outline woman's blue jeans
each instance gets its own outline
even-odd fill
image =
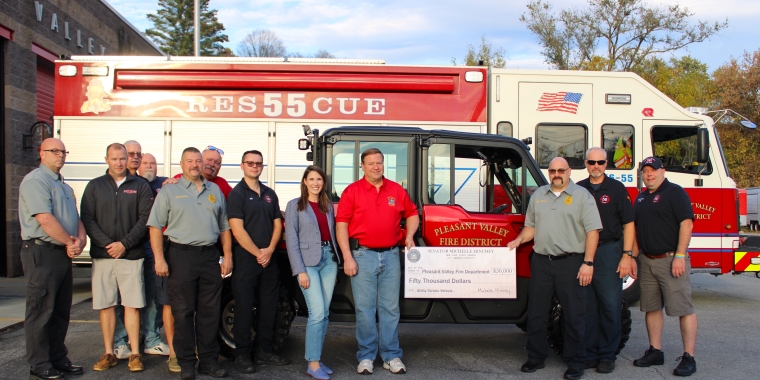
[[[305,359],[308,361],[320,361],[321,354],[328,324],[329,309],[335,285],[338,268],[337,264],[333,259],[334,252],[332,247],[328,246],[324,246],[322,250],[322,257],[319,263],[315,266],[306,266],[306,272],[309,278],[310,285],[308,289],[301,288],[307,305],[309,314],[306,328],[305,351]]]

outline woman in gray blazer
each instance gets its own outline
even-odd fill
[[[301,196],[288,202],[286,209],[285,224],[287,250],[293,275],[298,277],[298,281],[306,301],[309,314],[306,329],[305,358],[308,362],[306,374],[316,379],[329,379],[333,371],[320,362],[320,358],[328,324],[329,307],[334,289],[340,257],[336,253],[334,209],[325,192],[326,175],[322,169],[313,165],[306,168],[301,183]]]

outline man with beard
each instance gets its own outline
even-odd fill
[[[224,153],[224,151],[213,146],[209,146],[202,152],[203,166],[202,175],[206,180],[216,184],[220,188],[226,200],[229,195],[233,188],[228,184],[227,180],[219,176],[218,175],[222,165],[222,160]],[[177,174],[173,178],[178,179],[183,174]],[[165,184],[173,184],[177,182],[170,181]]]
[[[508,243],[508,248],[515,249],[520,245],[535,240],[530,260],[531,275],[528,293],[527,327],[528,339],[527,345],[528,359],[521,367],[521,371],[530,373],[543,368],[550,348],[546,336],[546,331],[553,294],[557,295],[563,311],[564,349],[563,356],[568,366],[563,378],[572,380],[581,378],[586,364],[586,350],[584,345],[586,297],[588,285],[592,282],[594,258],[602,225],[594,199],[588,191],[570,181],[571,170],[567,161],[561,157],[556,157],[550,163],[548,171],[551,183],[537,189],[531,197],[523,229],[515,240]]]
[[[183,173],[176,185],[166,186],[158,193],[148,221],[151,244],[154,253],[156,275],[163,277],[168,276],[168,293],[175,324],[175,334],[173,342],[180,368],[180,379],[195,379],[195,364],[199,361],[198,371],[216,377],[226,377],[228,372],[218,364],[219,348],[217,333],[219,323],[222,285],[222,278],[232,272],[232,241],[226,210],[226,202],[218,186],[208,181],[201,175],[202,157],[198,149],[190,147],[183,151],[180,164]],[[219,270],[219,252],[214,245],[218,238],[222,241],[224,259]],[[164,251],[164,236],[168,237],[169,250]]]
[[[587,301],[586,322],[586,347],[588,358],[586,369],[596,367],[597,373],[611,373],[615,368],[616,352],[622,335],[621,320],[622,279],[628,275],[636,278],[636,262],[632,258],[633,241],[635,236],[634,219],[632,203],[625,186],[621,182],[606,176],[605,171],[607,164],[607,152],[598,146],[587,150],[585,164],[590,176],[577,184],[587,189],[593,196],[602,221],[603,229],[600,233],[598,246],[594,258],[594,275]]]

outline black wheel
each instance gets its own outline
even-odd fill
[[[548,323],[547,332],[547,338],[551,347],[556,354],[562,356],[564,342],[563,331],[563,325],[562,308],[556,296],[552,300],[552,306]],[[630,310],[627,302],[624,298],[621,303],[621,326],[622,332],[620,342],[615,354],[619,354],[625,346],[630,336],[632,323]]]
[[[640,287],[640,282],[637,280],[635,280],[628,275],[623,281],[623,298],[628,305],[634,305],[639,301],[641,292]]]
[[[230,286],[225,286],[223,290],[221,308],[220,324],[218,338],[220,346],[220,355],[230,359],[234,358],[232,352],[235,347],[234,336],[232,330],[234,321],[235,309],[235,303]],[[274,349],[277,350],[287,339],[294,316],[294,311],[293,302],[289,296],[289,292],[285,286],[281,285],[280,290],[275,324]],[[258,306],[254,305],[254,322],[251,327],[252,331],[252,339],[255,339],[256,333],[256,312]]]

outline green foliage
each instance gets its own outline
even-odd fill
[[[684,107],[696,106],[701,107],[713,107],[713,99],[715,92],[715,86],[707,70],[707,65],[689,56],[678,58],[671,58],[669,62],[656,57],[646,59],[632,70],[646,80],[680,105]]]
[[[760,50],[753,53],[746,52],[740,60],[733,58],[714,72],[713,76],[716,88],[714,109],[730,109],[739,113],[755,123],[760,123]],[[739,187],[749,187],[760,186],[760,131],[746,129],[739,124],[740,118],[727,115],[717,125],[726,160],[731,176]]]
[[[697,42],[702,42],[721,30],[727,28],[727,22],[711,24],[700,20],[694,25],[689,23],[692,13],[678,5],[662,6],[650,6],[642,0],[588,0],[588,7],[579,9],[575,8],[563,9],[558,14],[553,11],[553,6],[543,0],[534,0],[527,5],[528,12],[519,19],[525,23],[527,28],[537,36],[543,48],[542,54],[548,63],[559,69],[583,69],[596,57],[601,57],[606,61],[591,62],[592,67],[601,68],[605,71],[629,71],[648,58],[667,52],[675,51]]]
[[[486,40],[485,36],[481,36],[481,42],[480,46],[476,48],[473,44],[468,44],[468,51],[463,60],[463,64],[466,66],[477,66],[480,60],[484,62],[484,66],[496,68],[503,68],[506,64],[505,52],[503,48],[493,48],[491,43]],[[456,58],[452,58],[452,64],[457,65]]]
[[[159,10],[154,14],[148,14],[147,18],[153,23],[154,27],[146,30],[145,34],[153,40],[165,53],[175,56],[194,56],[194,0],[158,0]],[[228,41],[228,36],[222,33],[225,29],[222,23],[217,20],[217,10],[209,10],[209,0],[200,0],[201,15],[200,56],[229,56],[233,55],[230,49],[223,47],[222,43]]]

